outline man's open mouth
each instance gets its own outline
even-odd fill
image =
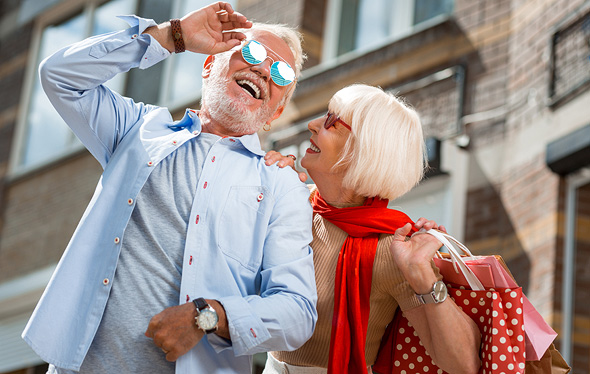
[[[248,80],[238,80],[237,83],[238,85],[256,99],[260,99],[260,89],[252,82]]]

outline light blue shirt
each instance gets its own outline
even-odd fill
[[[291,168],[266,167],[257,134],[220,138],[211,148],[204,163],[191,209],[182,269],[179,304],[200,297],[220,300],[226,312],[231,336],[231,343],[211,333],[176,362],[176,373],[250,373],[252,354],[272,350],[293,350],[302,345],[312,334],[317,318],[315,306],[317,298],[312,255],[310,247],[312,217],[308,190]],[[127,16],[131,29],[90,38],[60,51],[43,62],[40,70],[42,84],[52,104],[104,169],[95,193],[22,336],[44,360],[58,367],[78,370],[95,335],[108,299],[126,226],[133,210],[136,197],[156,165],[185,142],[201,134],[201,124],[195,111],[188,109],[181,121],[174,122],[168,109],[134,102],[111,91],[101,84],[117,74],[135,67],[147,68],[167,57],[169,52],[150,36],[142,33],[154,21]],[[129,347],[128,355],[133,355],[133,347]]]

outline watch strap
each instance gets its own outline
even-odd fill
[[[430,293],[426,294],[418,294],[416,295],[421,305],[422,304],[437,303],[433,295],[433,292]]]
[[[435,303],[441,303],[445,301],[448,295],[446,290],[446,286],[443,281],[438,281],[434,283],[431,291],[426,294],[416,294],[416,297],[420,305]],[[440,285],[444,290],[442,299],[439,299],[440,295],[437,295],[437,285]]]
[[[181,53],[185,51],[185,44],[183,38],[181,27],[179,19],[171,19],[170,21],[171,27],[171,31],[172,37],[174,44],[175,49],[175,53]]]
[[[206,308],[210,308],[210,306],[204,298],[200,297],[195,299],[194,298],[193,302],[197,310],[197,317],[195,317],[195,320],[197,327],[201,328],[198,324],[198,316],[201,311]],[[217,329],[217,327],[214,328],[206,330],[202,330],[207,334],[214,333]]]
[[[197,310],[200,311],[205,308],[209,306],[209,305],[204,298],[200,297],[195,299],[194,298],[193,302]]]

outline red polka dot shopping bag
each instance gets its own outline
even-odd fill
[[[472,270],[465,264],[460,255],[447,239],[448,235],[434,235],[449,249],[452,266],[440,269],[443,281],[447,284],[449,295],[455,302],[477,325],[481,333],[480,357],[482,364],[479,372],[483,374],[524,374],[526,356],[525,345],[523,295],[521,287],[504,288],[496,287],[485,287]],[[431,373],[444,373],[429,356],[413,328],[400,310],[398,309],[383,338],[378,357],[372,371],[381,374],[398,373],[402,374]],[[454,278],[454,273],[461,273],[467,286],[449,282],[448,278]],[[445,272],[450,272],[451,277],[446,276]]]

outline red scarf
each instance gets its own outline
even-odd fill
[[[336,208],[326,203],[317,191],[312,202],[314,211],[349,234],[340,251],[336,271],[334,299],[334,310],[332,324],[328,373],[366,373],[365,347],[370,305],[370,296],[373,266],[379,234],[394,234],[396,230],[408,223],[412,223],[412,232],[415,232],[412,221],[405,213],[395,210],[387,209],[388,200],[377,197],[366,199],[363,206]]]

